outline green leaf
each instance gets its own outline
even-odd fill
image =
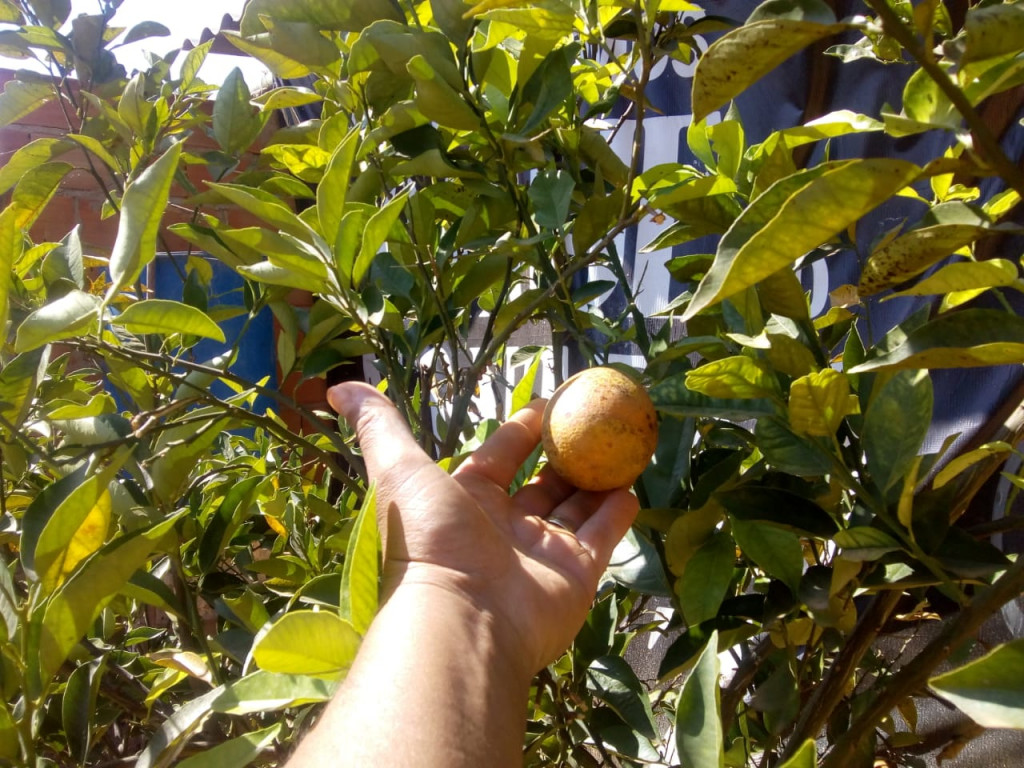
[[[244,54],[262,63],[277,78],[284,80],[298,80],[311,76],[310,67],[295,58],[295,51],[285,52],[274,45],[273,36],[269,33],[265,33],[251,37],[244,37],[232,30],[222,30],[221,34],[234,46]],[[298,51],[300,58],[303,52]]]
[[[578,45],[571,44],[551,50],[523,86],[522,95],[517,105],[517,113],[526,108],[528,116],[519,133],[529,137],[554,112],[565,105],[567,99],[573,95],[573,85],[571,67],[578,50]]]
[[[360,636],[351,623],[330,612],[301,610],[287,613],[272,625],[267,632],[255,641],[251,655],[260,668],[269,672],[285,674],[316,675],[336,675],[347,670],[354,659],[360,643]]]
[[[430,7],[436,24],[449,39],[458,47],[466,41],[473,26],[472,18],[467,18],[464,14],[468,10],[466,4],[463,0],[430,0]]]
[[[851,403],[849,380],[846,375],[833,369],[829,368],[802,377],[793,381],[790,387],[789,412],[789,424],[797,435],[806,435],[828,437],[834,436],[845,416],[849,414],[856,401]]]
[[[339,614],[361,636],[365,635],[378,609],[379,591],[379,556],[380,540],[377,523],[376,486],[372,486],[367,492],[349,539],[343,568],[340,591]]]
[[[724,768],[723,732],[720,711],[721,693],[719,685],[720,665],[718,658],[718,631],[714,630],[711,635],[692,672],[683,683],[677,706],[675,722],[675,743],[681,768]]]
[[[71,0],[28,0],[28,4],[37,18],[42,24],[55,29],[61,27],[67,20],[71,12]]]
[[[308,704],[325,702],[332,698],[337,682],[299,675],[276,674],[259,670],[235,682],[226,684],[218,696],[214,698],[211,708],[217,712],[230,715],[245,715],[292,708]]]
[[[56,300],[31,313],[21,324],[18,329],[14,346],[17,353],[27,352],[52,342],[81,335],[89,329],[95,328],[102,301],[97,297],[79,290],[73,290]]]
[[[539,227],[553,230],[560,230],[567,220],[575,182],[568,172],[560,170],[548,170],[537,174],[530,186],[528,196],[533,205],[534,218]]]
[[[100,683],[105,665],[105,657],[88,664],[83,664],[73,671],[69,677],[63,694],[61,707],[62,723],[68,742],[69,751],[81,764],[85,764],[90,747],[94,726],[92,719],[95,712]]]
[[[11,80],[6,83],[3,92],[0,96],[0,128],[12,125],[54,97],[53,87],[47,82],[33,81]]]
[[[407,71],[416,84],[415,105],[425,116],[443,126],[457,130],[474,131],[481,127],[482,119],[467,102],[464,95],[451,86],[424,56],[417,54],[407,61]]]
[[[665,379],[652,387],[649,393],[656,407],[660,412],[679,417],[712,417],[742,421],[773,413],[778,409],[769,399],[730,399],[710,397],[690,389],[687,384],[688,374],[678,374]]]
[[[323,281],[292,269],[275,265],[268,261],[247,265],[236,265],[235,269],[242,275],[255,281],[266,284],[286,287],[316,293],[322,291],[325,287]]]
[[[507,25],[516,30],[522,30],[529,36],[548,41],[561,39],[572,32],[575,14],[569,5],[559,0],[537,0],[514,7],[506,7],[510,4],[501,0],[495,2],[486,0],[477,4],[466,12],[466,16],[475,15],[485,20]]]
[[[874,355],[848,371],[852,374],[884,369],[961,368],[1024,363],[1024,318],[998,310],[966,309],[943,315],[911,331],[893,348]]]
[[[284,86],[271,89],[253,98],[253,102],[262,105],[264,110],[277,110],[305,106],[310,104],[319,103],[323,100],[321,96],[308,88],[293,86]]]
[[[650,738],[656,738],[657,734],[652,707],[646,690],[634,671],[621,656],[602,656],[591,663],[586,672],[587,688],[598,698],[614,710],[630,728]]]
[[[778,392],[778,385],[774,375],[763,362],[743,355],[738,355],[708,362],[686,374],[686,385],[689,389],[713,398],[755,399],[769,397]]]
[[[129,127],[136,137],[142,138],[151,136],[150,119],[154,113],[154,105],[146,98],[146,78],[142,73],[138,73],[127,84],[117,105],[117,113],[125,125]],[[102,20],[97,19],[97,29]]]
[[[80,226],[76,225],[62,240],[59,246],[51,251],[44,257],[42,265],[42,275],[49,291],[63,283],[82,289],[85,287],[85,276],[82,245],[80,237]]]
[[[157,299],[148,299],[130,305],[119,315],[112,318],[111,322],[137,335],[152,334],[186,334],[210,338],[223,343],[225,339],[223,331],[207,314],[196,308],[176,301]]]
[[[328,701],[332,696],[336,685],[332,682],[304,676],[277,675],[258,670],[238,680],[224,684],[182,705],[163,723],[137,758],[136,768],[169,768],[176,763],[177,756],[211,713],[216,712],[232,715],[242,715],[267,712]]]
[[[689,559],[675,589],[687,623],[691,625],[698,624],[715,616],[729,588],[736,560],[735,547],[732,537],[724,531],[717,530],[712,533]]]
[[[759,633],[760,629],[758,625],[745,621],[737,616],[721,616],[697,626],[689,626],[668,648],[659,667],[658,678],[663,681],[682,673],[691,666],[706,644],[712,632],[720,632],[719,648],[725,650]]]
[[[189,701],[176,709],[163,723],[136,759],[136,768],[168,768],[175,764],[177,756],[188,741],[212,712],[212,704],[225,693],[225,686],[220,686]]]
[[[757,444],[769,465],[775,468],[795,475],[807,477],[827,474],[833,469],[834,465],[830,452],[812,439],[799,436],[789,428],[788,421],[778,418],[769,417],[758,419],[755,429]]]
[[[326,30],[337,30],[347,32],[359,32],[375,20],[384,19],[405,23],[405,18],[400,6],[392,0],[308,0],[252,0],[245,5],[240,26],[242,35],[249,36],[258,34],[266,28],[262,17],[268,17],[273,20],[305,22]]]
[[[187,53],[181,71],[181,81],[179,87],[180,92],[184,94],[190,93],[194,87],[203,88],[201,81],[197,84],[198,75],[212,47],[215,40],[210,40],[197,46]]]
[[[745,486],[717,492],[714,496],[727,510],[731,518],[742,521],[760,521],[800,535],[822,538],[831,538],[837,531],[837,525],[824,509],[811,500],[793,492],[777,488],[761,486]]]
[[[298,215],[271,193],[251,187],[239,184],[208,183],[209,187],[217,192],[229,201],[279,230],[308,241],[314,235],[313,231]]]
[[[1021,51],[1021,41],[1024,37],[1024,7],[1011,3],[1000,3],[969,9],[965,19],[966,45],[963,57],[965,63]]]
[[[240,69],[236,67],[231,71],[218,91],[213,110],[212,124],[214,137],[224,152],[230,155],[236,155],[250,146],[263,127],[263,122],[259,113],[250,102],[251,94]]]
[[[899,542],[889,535],[879,529],[867,526],[856,526],[838,532],[833,538],[834,542],[841,548],[843,558],[857,562],[874,560],[889,552],[898,551],[902,548]]]
[[[279,722],[269,727],[248,733],[214,746],[177,763],[175,768],[245,768],[269,746],[278,736],[284,724]]]
[[[538,349],[534,354],[523,376],[515,386],[512,395],[509,413],[509,417],[524,407],[534,399],[536,378],[540,368],[544,353],[544,349]]]
[[[228,418],[217,418],[211,413],[205,421],[196,421],[164,429],[153,443],[153,455],[159,457],[154,459],[149,468],[153,494],[160,502],[173,508],[179,492],[187,486],[191,472],[195,469],[198,459],[206,453],[230,422]],[[198,420],[200,412],[192,411]]]
[[[0,326],[7,328],[7,323],[9,319],[9,298],[12,282],[11,277],[14,266],[19,262],[25,247],[25,236],[23,231],[17,224],[17,207],[9,205],[0,212]]]
[[[255,511],[252,507],[255,494],[261,484],[265,482],[265,478],[261,476],[253,476],[231,485],[218,507],[211,515],[199,541],[198,554],[198,563],[203,573],[209,573],[217,564],[224,555],[224,549],[240,525]]]
[[[321,231],[327,243],[335,243],[343,214],[354,161],[360,138],[359,131],[351,130],[333,152],[323,177],[317,187],[317,210]]]
[[[10,23],[19,25],[23,25],[25,21],[24,17],[19,9],[13,0],[0,0],[0,22]]]
[[[714,42],[700,58],[694,76],[692,90],[693,122],[699,122],[740,94],[748,87],[789,58],[813,43],[834,35],[849,28],[847,24],[826,24],[795,19],[776,18],[754,21],[729,32]]]
[[[47,137],[36,139],[18,149],[8,158],[4,166],[0,168],[0,194],[6,193],[27,173],[32,169],[49,162],[66,153],[72,148],[73,144],[65,139]]]
[[[17,725],[12,718],[8,706],[1,706],[0,711],[0,758],[9,761],[11,765],[16,765],[21,754],[20,742]]]
[[[144,21],[134,25],[120,41],[118,45],[127,45],[136,42],[154,37],[167,37],[171,35],[171,31],[164,25],[154,21]]]
[[[352,272],[352,283],[357,288],[361,286],[377,253],[388,238],[404,207],[410,192],[406,190],[386,204],[383,208],[372,215],[369,219],[363,231],[358,255],[355,260]]]
[[[700,283],[683,317],[688,320],[702,310],[756,283],[830,240],[909,183],[920,173],[916,165],[899,160],[885,159],[860,159],[828,163],[777,181],[748,207],[722,238],[711,270]]]
[[[816,742],[812,739],[807,739],[784,763],[780,764],[778,768],[818,768]]]
[[[606,572],[617,583],[642,594],[669,597],[672,591],[666,577],[663,564],[654,545],[634,528],[631,528],[615,548]]]
[[[803,571],[803,550],[799,537],[795,534],[772,525],[754,521],[745,521],[735,517],[732,522],[732,530],[737,544],[744,554],[749,558],[768,575],[781,581],[788,586],[795,594]]]
[[[43,378],[49,358],[49,347],[45,347],[12,357],[0,370],[0,415],[16,428],[20,428],[31,406],[38,382]]]
[[[177,142],[154,163],[144,171],[127,187],[122,200],[119,225],[110,260],[110,271],[111,283],[106,294],[105,303],[109,302],[120,291],[137,280],[143,268],[155,258],[159,225],[168,202],[171,185],[182,151],[182,145]]]
[[[50,599],[43,614],[38,643],[39,663],[30,670],[29,690],[36,695],[52,683],[54,675],[72,649],[85,634],[95,617],[103,607],[152,553],[160,547],[161,541],[187,510],[182,510],[156,525],[142,529],[116,539],[94,554]]]
[[[64,135],[64,139],[69,142],[74,142],[102,161],[108,168],[116,172],[120,172],[123,166],[104,144],[96,138],[90,136],[70,133]]]
[[[929,686],[941,696],[955,705],[981,726],[988,728],[1007,728],[1024,729],[1024,639],[1017,639],[999,646],[981,658],[955,670],[934,677],[929,680]]]
[[[56,193],[62,180],[73,168],[70,164],[62,162],[48,162],[34,167],[25,172],[16,184],[11,201],[10,209],[14,211],[14,225],[22,230],[28,230],[39,218],[45,208]]]
[[[933,416],[933,399],[932,382],[926,371],[900,371],[886,381],[880,392],[873,396],[865,414],[861,438],[869,474],[881,491],[885,492],[902,478],[920,451]]]

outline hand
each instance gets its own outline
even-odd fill
[[[586,616],[600,577],[614,549],[636,517],[638,502],[626,489],[597,493],[577,490],[546,468],[510,497],[508,488],[523,462],[539,443],[544,401],[535,401],[515,414],[450,476],[435,464],[418,446],[403,418],[385,397],[366,384],[345,383],[328,390],[328,401],[356,430],[371,482],[376,480],[378,521],[384,538],[384,595],[411,589],[441,589],[469,602],[481,616],[481,626],[490,626],[524,671],[530,675],[557,658],[571,642]]]

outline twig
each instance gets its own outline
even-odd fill
[[[878,15],[886,32],[899,42],[934,82],[965,120],[982,152],[983,157],[994,166],[996,173],[1024,198],[1024,172],[1006,155],[997,139],[961,89],[957,87],[928,50],[902,21],[885,0],[865,0],[866,4]]]
[[[868,738],[877,725],[902,699],[926,686],[929,677],[938,665],[947,659],[960,645],[977,632],[985,620],[1024,590],[1024,557],[1020,557],[1000,578],[979,594],[952,619],[927,646],[885,683],[869,708],[853,721],[847,731],[839,738],[823,763],[821,768],[841,768],[852,764],[859,745]]]

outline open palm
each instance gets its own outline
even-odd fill
[[[449,476],[419,448],[402,417],[385,397],[366,384],[348,383],[332,388],[327,395],[333,407],[356,429],[371,481],[376,481],[378,517],[384,539],[385,595],[406,584],[431,585],[460,595],[500,625],[499,630],[515,637],[522,663],[535,670],[552,661],[571,641],[585,617],[599,579],[615,546],[634,520],[638,502],[624,489],[599,493],[579,491],[546,469],[511,496],[508,491],[514,476],[539,442],[543,400],[521,409]]]

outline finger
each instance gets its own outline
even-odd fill
[[[609,492],[598,492],[577,490],[552,509],[551,513],[545,519],[558,527],[571,532],[575,532],[582,528],[586,521],[600,508]]]
[[[571,484],[556,474],[550,466],[545,466],[539,473],[513,495],[513,501],[516,507],[524,514],[545,517],[551,513],[553,509],[570,497],[577,489]]]
[[[508,487],[524,462],[534,450],[540,441],[541,424],[545,400],[535,400],[518,411],[495,431],[455,472],[455,476],[471,474],[484,478],[504,489]]]
[[[389,400],[372,386],[358,382],[346,382],[330,388],[327,393],[328,402],[355,430],[367,467],[370,480],[380,478],[390,467],[400,467],[404,474],[411,475],[415,469],[432,463],[416,442],[406,422]]]
[[[625,488],[609,492],[594,512],[582,524],[576,531],[576,536],[581,545],[587,550],[596,566],[598,575],[606,569],[613,551],[635,521],[639,508],[638,500]]]

